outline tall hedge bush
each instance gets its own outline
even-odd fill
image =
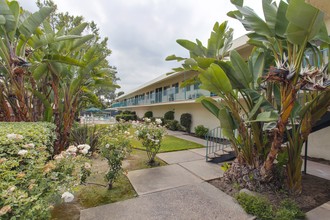
[[[153,112],[151,111],[147,111],[146,113],[145,111],[144,118],[152,118],[153,116]]]
[[[174,111],[169,111],[165,113],[164,116],[164,120],[174,120],[175,116],[174,118]]]
[[[191,130],[192,119],[192,115],[189,113],[185,113],[181,115],[180,119],[180,123],[185,129],[189,134]]]

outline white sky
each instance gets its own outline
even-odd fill
[[[112,55],[108,59],[111,65],[116,66],[118,71],[117,75],[121,80],[117,83],[122,87],[117,91],[124,91],[125,93],[165,73],[170,72],[173,67],[177,67],[180,65],[174,61],[164,61],[167,56],[173,54],[186,57],[188,56],[186,50],[176,43],[176,39],[187,39],[193,41],[197,38],[201,40],[205,46],[215,21],[222,22],[228,19],[230,27],[234,28],[234,39],[245,33],[244,29],[238,21],[227,17],[226,12],[236,9],[231,5],[230,0],[92,0],[53,0],[58,7],[58,11],[63,12],[68,12],[72,15],[82,15],[86,21],[93,21],[99,26],[101,37],[109,37],[108,46],[112,51]],[[33,0],[18,0],[23,8],[32,12],[38,9]],[[261,0],[245,0],[246,3],[257,11],[261,11]]]

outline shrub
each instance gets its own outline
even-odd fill
[[[158,117],[152,117],[151,120],[151,122],[155,122],[160,120],[162,122],[159,124],[163,126],[165,121],[164,118]]]
[[[304,219],[305,217],[305,213],[301,211],[301,210],[294,201],[287,199],[286,199],[281,202],[280,206],[277,210],[275,214],[275,219],[287,220],[300,219]]]
[[[152,118],[153,116],[153,112],[151,111],[147,111],[146,113],[145,111],[144,118]]]
[[[190,133],[192,120],[192,115],[189,113],[185,113],[181,115],[180,119],[180,123],[185,129],[188,133]]]
[[[174,111],[169,111],[165,113],[164,116],[164,120],[174,120],[175,116],[174,118]]]
[[[203,126],[203,125],[199,125],[195,127],[195,133],[198,137],[202,138],[206,138],[205,137],[207,134],[209,130],[209,129]]]
[[[258,219],[267,220],[273,219],[273,210],[272,206],[267,199],[263,198],[264,197],[259,197],[247,194],[248,193],[239,193],[236,198],[238,202],[248,214],[256,215]]]
[[[133,112],[127,110],[120,113],[121,114],[116,115],[116,119],[119,123],[120,120],[129,121],[137,120],[137,116],[135,111],[131,111]]]
[[[90,151],[93,153],[96,149],[100,135],[101,134],[97,131],[97,127],[95,125],[93,126],[89,126],[85,124],[86,125],[78,125],[74,127],[73,128],[71,132],[71,143],[75,145],[86,144],[87,144],[91,147]]]
[[[52,149],[52,145],[55,136],[54,131],[55,125],[48,123],[0,123],[0,186],[0,195],[1,219],[31,219],[49,219],[51,207],[56,203],[61,201],[61,194],[65,201],[72,201],[73,195],[66,191],[70,191],[84,179],[88,173],[89,163],[87,166],[87,160],[81,155],[75,156],[78,151],[77,147],[71,146],[67,151],[55,156],[55,160],[50,160],[52,152],[46,149]],[[79,150],[84,151],[85,146]]]
[[[147,155],[149,160],[148,163],[150,165],[156,165],[155,162],[155,157],[159,150],[161,145],[162,139],[165,133],[165,129],[160,125],[162,121],[159,121],[155,123],[146,121],[145,123],[138,126],[137,129],[137,136],[139,140],[142,140],[142,144],[146,149]]]
[[[129,138],[130,132],[129,134],[128,130],[130,126],[124,123],[119,123],[112,126],[106,127],[108,128],[102,130],[102,135],[100,139],[100,151],[102,156],[108,161],[109,169],[104,178],[108,181],[108,189],[112,189],[113,184],[118,177],[122,168],[122,162],[126,156],[131,150],[131,146]]]
[[[257,196],[250,195],[246,193],[240,193],[235,197],[239,203],[248,214],[254,215],[259,219],[266,219],[264,220],[272,219],[291,220],[300,219],[304,219],[305,215],[295,203],[294,201],[287,199],[282,201],[279,207],[273,207],[269,201],[265,198]]]
[[[170,130],[175,131],[179,130],[180,129],[180,125],[178,121],[176,120],[169,120],[165,121],[165,127]]]

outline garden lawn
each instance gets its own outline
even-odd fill
[[[202,148],[205,146],[196,143],[178,138],[174,136],[168,135],[166,135],[163,139],[159,152],[167,152],[185,150],[197,148]],[[133,148],[144,150],[145,150],[140,141],[136,139],[135,139],[131,142],[133,146]]]

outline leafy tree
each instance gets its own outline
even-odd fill
[[[307,4],[302,0],[292,0],[288,3],[281,1],[278,5],[270,0],[262,0],[265,20],[261,18],[250,8],[243,6],[243,1],[231,1],[238,9],[227,14],[239,20],[250,33],[248,43],[256,47],[247,62],[235,51],[230,52],[230,63],[222,60],[228,53],[232,37],[231,30],[226,28],[226,22],[220,25],[216,22],[206,47],[197,39],[196,43],[185,40],[177,40],[179,44],[190,51],[190,58],[177,57],[173,55],[168,57],[167,60],[183,61],[182,67],[173,70],[178,71],[197,72],[201,87],[216,94],[222,99],[219,103],[210,98],[201,98],[201,103],[220,120],[223,132],[230,140],[237,154],[237,162],[243,166],[252,167],[259,170],[263,181],[269,181],[277,179],[275,168],[275,160],[281,151],[287,152],[280,158],[287,158],[280,162],[285,165],[287,180],[287,186],[295,193],[301,193],[301,169],[302,161],[300,156],[303,143],[307,138],[313,124],[326,112],[330,102],[330,91],[328,85],[327,64],[320,67],[311,65],[308,61],[306,53],[312,53],[317,61],[323,62],[319,45],[329,47],[329,38],[323,20],[323,13]],[[283,145],[285,133],[288,138],[287,147],[283,149]],[[300,14],[306,15],[302,20]]]
[[[67,14],[58,14],[54,12],[56,6],[50,1],[45,2],[46,6],[39,3],[40,10],[33,14],[21,10],[17,2],[9,2],[0,0],[1,7],[0,14],[6,19],[1,19],[1,65],[0,86],[3,90],[0,96],[0,104],[7,121],[10,120],[8,104],[14,112],[16,121],[35,121],[39,120],[52,121],[56,124],[57,139],[55,143],[55,153],[64,150],[68,143],[68,139],[75,116],[79,109],[87,102],[100,103],[99,98],[94,93],[103,88],[115,91],[116,73],[105,58],[111,54],[111,50],[107,48],[107,38],[102,40],[98,34],[98,30],[95,24],[83,22],[83,17],[74,17]],[[91,28],[91,34],[84,35],[86,28]]]

